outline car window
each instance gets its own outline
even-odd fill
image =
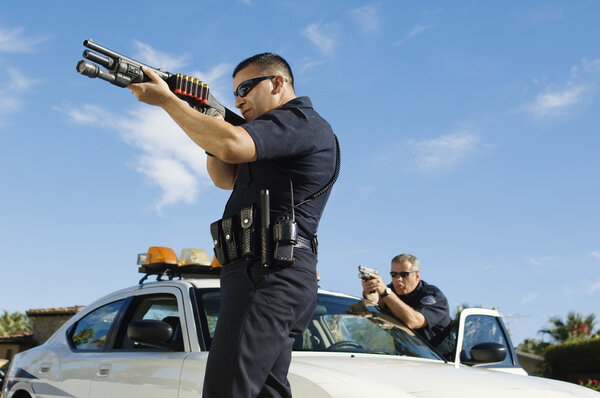
[[[506,337],[497,317],[493,316],[483,315],[470,315],[466,317],[464,331],[463,350],[461,353],[461,359],[470,359],[469,354],[471,348],[475,345],[481,343],[490,342],[502,344],[507,350],[507,355],[504,361],[490,366],[512,366],[512,361],[511,352],[508,345]]]
[[[293,347],[294,351],[336,351],[374,353],[392,355],[405,355],[425,358],[440,359],[438,355],[428,347],[426,343],[409,329],[390,316],[381,313],[374,307],[368,305],[364,302],[356,299],[320,293],[317,298],[317,306],[309,325],[303,334],[296,336]],[[220,299],[218,290],[203,291],[199,290],[197,296],[203,325],[205,325],[205,336],[209,336],[207,343],[208,348],[213,335],[218,315]]]
[[[204,335],[207,336],[207,347],[210,347],[210,343],[214,335],[220,307],[220,293],[218,289],[207,290],[199,291],[197,296],[198,298],[198,306],[200,309]]]
[[[179,351],[183,350],[183,345],[181,323],[177,299],[173,294],[160,294],[137,295],[130,305],[124,322],[124,326],[135,320],[159,320],[168,323],[173,328],[173,335],[170,342],[176,343],[180,346]],[[115,345],[116,349],[129,349],[142,350],[144,349],[155,350],[157,347],[149,347],[133,341],[127,336],[126,327],[120,332]]]
[[[124,300],[120,300],[106,305],[95,310],[85,316],[75,324],[69,336],[69,341],[75,349],[82,350],[101,350],[105,348],[106,338],[111,328],[116,317],[123,306]]]

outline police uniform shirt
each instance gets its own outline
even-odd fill
[[[330,125],[314,110],[309,97],[298,97],[250,122],[241,125],[250,135],[254,141],[257,151],[257,161],[241,164],[234,188],[224,212],[224,218],[236,215],[240,209],[253,203],[259,205],[260,190],[269,189],[271,212],[271,223],[276,221],[277,216],[291,207],[290,178],[293,182],[294,202],[299,203],[326,185],[332,177],[335,169],[336,150],[334,135]],[[329,191],[295,210],[296,221],[300,229],[300,234],[309,239],[316,234],[319,221],[329,195]]]
[[[445,296],[436,286],[428,284],[421,280],[414,291],[406,295],[397,296],[405,303],[415,310],[423,314],[427,322],[427,326],[414,330],[434,346],[438,345],[449,333],[450,329],[449,305]],[[391,283],[389,286],[393,291],[393,286]]]

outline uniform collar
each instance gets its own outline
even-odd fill
[[[305,107],[312,108],[312,103],[309,97],[305,96],[301,97],[297,97],[285,103],[281,108],[286,108],[287,106],[300,107]]]

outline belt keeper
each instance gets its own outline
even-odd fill
[[[310,241],[313,254],[317,255],[318,253],[318,240],[316,236],[314,236]]]

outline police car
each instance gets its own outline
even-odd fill
[[[44,344],[16,355],[11,363],[3,389],[3,398],[77,397],[188,398],[201,396],[206,362],[218,316],[220,301],[218,270],[204,251],[184,248],[178,260],[173,251],[167,248],[154,247],[137,259],[144,274],[138,285],[112,293],[94,302],[65,323]],[[547,379],[504,373],[511,372],[522,373],[497,312],[485,310],[463,311],[459,327],[455,361],[444,360],[411,330],[393,318],[379,312],[372,304],[348,295],[319,290],[316,310],[305,332],[296,338],[289,377],[294,398],[306,398],[383,396],[428,398],[433,397],[598,397],[597,392],[576,385]],[[148,275],[157,275],[157,281],[147,282]],[[481,367],[494,367],[506,372],[498,372]]]

